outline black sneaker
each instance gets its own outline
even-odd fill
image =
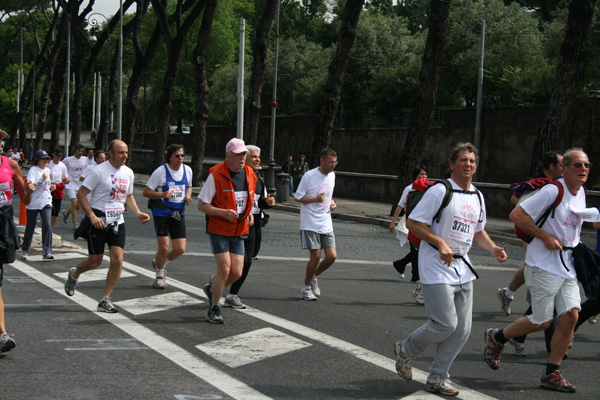
[[[9,351],[16,347],[16,345],[14,341],[7,333],[4,333],[0,335],[0,353],[4,353]]]
[[[203,288],[203,290],[208,299],[209,305],[209,310],[212,309],[212,291],[211,289],[214,278],[214,275],[212,275],[209,280],[209,284],[208,282]]]
[[[73,278],[73,272],[74,272],[76,268],[72,268],[68,273],[68,277],[66,281],[64,286],[66,294],[69,296],[73,296],[75,292],[76,286],[78,281]]]
[[[97,307],[97,311],[101,312],[114,313],[118,313],[119,311],[114,305],[111,300],[110,297],[101,300]]]

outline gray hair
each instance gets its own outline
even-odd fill
[[[253,145],[246,145],[247,153],[248,154],[252,151],[257,152],[259,154],[261,153],[261,149],[257,146]]]
[[[477,148],[472,144],[469,142],[460,142],[453,148],[450,154],[449,159],[450,162],[455,163],[458,158],[459,153],[462,151],[467,150],[465,151],[471,152],[475,154],[476,162],[477,165],[479,165],[479,156]]]
[[[578,147],[574,147],[574,148],[567,149],[563,154],[563,159],[562,161],[563,165],[567,164],[571,164],[573,160],[572,153],[572,152],[576,151],[580,151],[584,153],[585,154],[584,150],[583,149]]]

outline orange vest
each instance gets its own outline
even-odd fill
[[[227,236],[236,236],[247,235],[249,232],[249,226],[247,218],[251,211],[256,187],[256,175],[251,167],[244,165],[248,190],[248,199],[246,209],[243,215],[236,220],[228,220],[220,216],[214,215],[208,216],[207,232]],[[228,169],[225,162],[223,162],[209,169],[209,174],[212,173],[215,184],[216,191],[211,203],[215,207],[225,209],[237,209],[233,183]]]

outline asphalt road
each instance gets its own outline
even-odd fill
[[[319,280],[322,295],[316,303],[299,300],[307,254],[300,249],[297,214],[271,210],[270,224],[264,228],[262,249],[239,296],[250,307],[245,310],[223,309],[224,325],[210,325],[206,320],[207,303],[201,288],[216,270],[205,231],[204,217],[195,208],[195,201],[187,214],[188,253],[168,266],[168,288],[164,291],[153,290],[151,261],[156,248],[152,223],[142,225],[130,214],[126,214],[127,240],[123,275],[113,294],[113,302],[122,309],[119,314],[96,313],[96,305],[102,293],[107,262],[97,272],[84,275],[73,298],[65,295],[63,286],[67,271],[86,255],[84,240],[73,241],[70,226],[59,221],[54,232],[65,237],[65,247],[55,251],[55,261],[41,261],[41,252],[32,251],[28,260],[5,266],[3,293],[9,334],[17,341],[17,348],[0,356],[0,399],[260,399],[419,399],[438,398],[423,391],[424,380],[433,355],[433,347],[415,361],[415,380],[405,382],[395,373],[393,344],[427,321],[423,307],[412,301],[413,283],[400,279],[390,264],[409,250],[399,247],[392,234],[382,227],[339,221],[334,222],[339,259]],[[579,399],[597,399],[599,355],[598,326],[585,323],[579,331],[561,371],[579,390],[573,395],[544,391],[537,387],[547,357],[542,334],[534,334],[527,340],[527,357],[519,358],[508,345],[499,371],[490,370],[483,358],[485,328],[506,326],[527,308],[523,289],[513,304],[514,315],[506,316],[501,312],[495,289],[506,285],[524,257],[523,248],[505,243],[509,261],[501,266],[486,252],[473,248],[471,257],[482,279],[476,280],[472,335],[451,369],[452,381],[462,390],[458,398],[470,399],[499,398],[556,399],[566,396]],[[139,204],[146,207],[139,190],[135,191]]]

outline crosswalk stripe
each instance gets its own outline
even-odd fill
[[[271,399],[240,381],[213,367],[179,346],[120,313],[110,314],[96,311],[97,301],[77,291],[70,299],[109,322],[129,335],[189,372],[232,397],[238,399]],[[16,261],[11,265],[18,270],[66,297],[62,283],[20,261]]]

